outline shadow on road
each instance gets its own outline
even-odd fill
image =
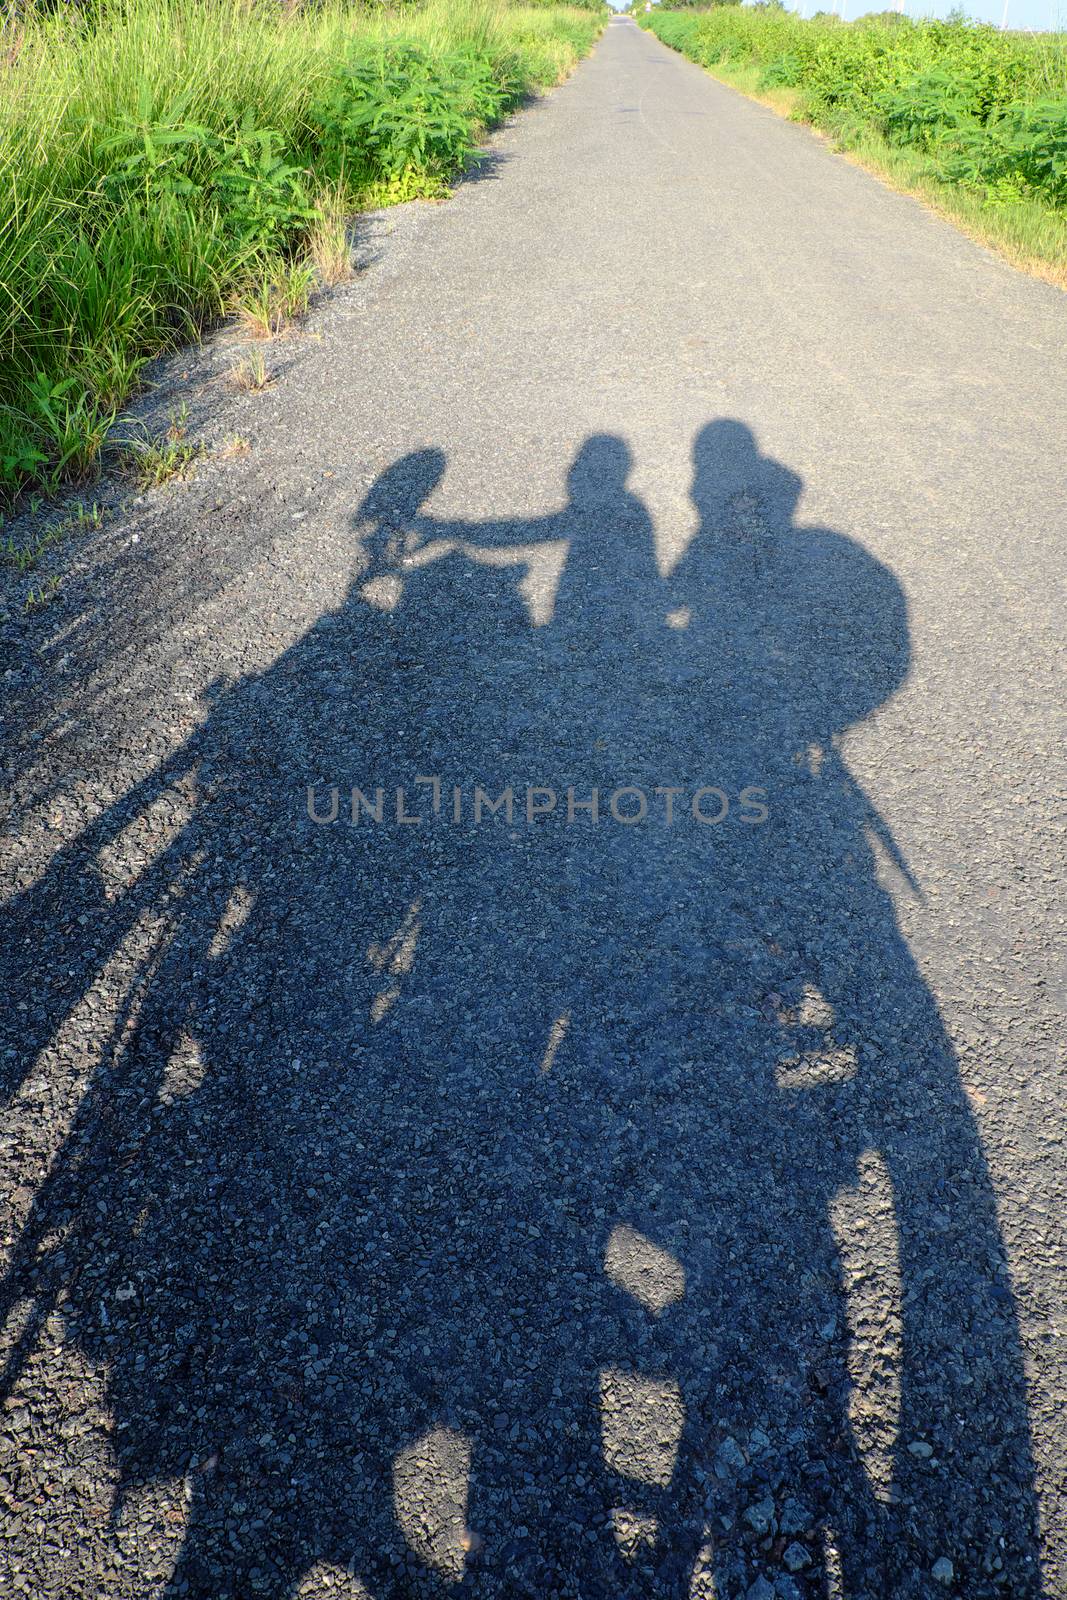
[[[67,1339],[103,1365],[123,1490],[189,1475],[188,1527],[169,1595],[288,1596],[318,1562],[359,1578],[373,1595],[743,1596],[762,1574],[780,1597],[940,1594],[934,1563],[969,1596],[1039,1594],[1024,1379],[989,1177],[938,1011],[901,936],[887,888],[918,892],[886,828],[839,755],[839,737],[894,694],[910,665],[906,601],[893,575],[844,534],[795,523],[801,481],[728,420],[695,439],[692,493],[700,528],[673,571],[662,574],[620,439],[586,440],[558,514],[477,524],[434,518],[426,508],[447,461],[429,450],[391,466],[356,515],[350,596],[264,673],[220,690],[196,738],[81,838],[9,912],[17,991],[35,995],[23,1056],[86,1061],[86,1084],[67,1137],[36,1194],[7,1284],[7,1304],[35,1305],[5,1373],[12,1387],[47,1316],[61,1304]]]

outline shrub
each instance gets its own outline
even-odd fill
[[[354,167],[395,180],[408,174],[443,176],[465,167],[474,149],[478,130],[495,120],[523,87],[519,73],[495,74],[489,55],[474,48],[435,56],[413,42],[392,38],[368,53],[357,51],[338,71],[322,101],[313,108],[311,121],[319,128],[325,160],[334,172]]]
[[[975,126],[973,88],[942,70],[919,75],[899,90],[883,92],[877,96],[875,106],[882,128],[891,143],[914,145],[922,149],[928,149],[943,140],[948,133]]]
[[[794,53],[785,53],[773,58],[764,69],[760,81],[762,87],[794,87],[802,81],[803,73],[803,66],[798,56]]]
[[[990,202],[999,203],[1038,194],[1061,206],[1067,206],[1067,99],[1009,107],[1002,117],[984,126],[972,123],[959,129],[955,140],[946,140],[942,171],[947,179],[982,191]]]

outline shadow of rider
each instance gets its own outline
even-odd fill
[[[808,1596],[927,1595],[931,1561],[943,1554],[970,1596],[1039,1594],[1023,1376],[989,1177],[935,1003],[902,937],[884,877],[904,864],[844,759],[841,741],[903,683],[910,663],[906,603],[894,576],[847,536],[795,522],[800,479],[763,455],[741,423],[715,422],[697,436],[692,494],[700,528],[673,573],[657,571],[649,515],[628,490],[629,451],[609,435],[585,442],[559,512],[476,523],[427,513],[446,463],[438,450],[405,457],[378,480],[356,518],[358,560],[349,595],[268,669],[223,691],[188,746],[87,830],[10,909],[14,984],[49,968],[20,1053],[73,1061],[91,1037],[86,1083],[65,1144],[38,1186],[6,1284],[6,1306],[32,1301],[5,1371],[11,1389],[48,1315],[61,1306],[67,1339],[104,1368],[122,1490],[187,1477],[192,1503],[170,1595],[288,1595],[319,1561],[353,1572],[376,1594],[640,1595],[742,1594],[761,1578]],[[381,821],[349,815],[351,786],[381,800]],[[474,819],[473,786],[516,806]],[[553,790],[553,805],[526,822],[526,786]],[[151,810],[156,854],[125,850]]]

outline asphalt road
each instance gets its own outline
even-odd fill
[[[7,817],[4,858],[6,1268],[0,1526],[4,1594],[71,1597],[494,1596],[788,1600],[1067,1595],[1062,1014],[1060,659],[1067,302],[620,20],[566,86],[516,117],[452,200],[365,218],[356,240],[363,270],[267,354],[277,380],[260,395],[235,395],[222,380],[241,349],[232,331],[163,369],[149,412],[183,401],[212,454],[190,480],[123,503],[69,550],[63,588],[48,608],[2,623]]]

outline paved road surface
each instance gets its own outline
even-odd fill
[[[167,380],[209,438],[246,437],[186,484],[145,496],[78,548],[59,601],[5,631],[11,897],[6,909],[10,1212],[2,1501],[11,1592],[42,1596],[424,1595],[621,1597],[1065,1596],[1064,1150],[1057,1044],[1057,599],[1064,506],[1065,301],[620,21],[566,86],[516,119],[449,205],[406,207],[361,225],[364,272],[269,353],[278,381],[259,397],[226,393],[233,335],[173,364]],[[349,815],[353,784],[382,815]]]

